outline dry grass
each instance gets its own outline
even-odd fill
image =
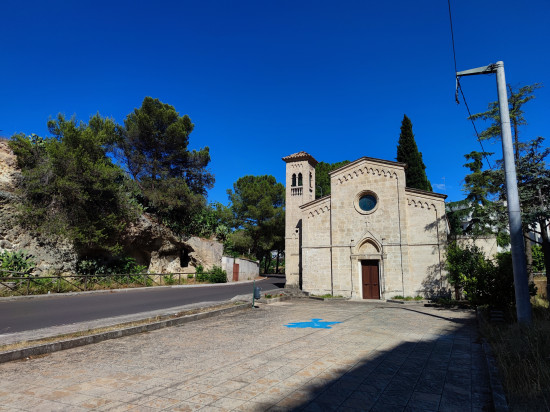
[[[547,301],[537,297],[533,299],[533,325],[529,328],[520,327],[518,324],[492,325],[486,322],[482,324],[482,332],[491,345],[497,362],[511,411],[550,411],[550,313]]]
[[[15,350],[68,340],[75,338],[93,335],[95,334],[113,331],[121,329],[145,325],[165,320],[173,319],[195,314],[210,312],[231,307],[244,302],[232,302],[234,303],[229,303],[184,311],[169,315],[152,317],[140,321],[128,322],[112,325],[105,327],[91,329],[34,340],[18,342],[18,343],[4,345],[0,345],[0,352]]]

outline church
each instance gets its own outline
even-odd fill
[[[330,173],[331,194],[315,200],[315,166],[318,162],[309,154],[302,151],[282,158],[286,165],[285,272],[287,287],[297,287],[311,294],[341,296],[353,299],[389,299],[395,296],[432,296],[447,288],[444,253],[448,227],[445,215],[445,195],[405,187],[405,163],[363,157]]]

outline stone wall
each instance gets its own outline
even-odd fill
[[[405,296],[429,296],[446,294],[449,290],[446,281],[447,273],[444,266],[444,257],[447,233],[444,198],[440,195],[433,194],[415,189],[407,188],[405,192],[407,201],[408,246],[409,258],[409,276],[404,279],[405,288]]]
[[[238,281],[253,280],[259,276],[259,269],[260,265],[258,261],[240,258],[235,258],[226,256],[222,256],[222,269],[226,271],[227,277],[228,282],[233,282],[233,266],[235,263],[239,265]]]

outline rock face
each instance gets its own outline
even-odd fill
[[[201,265],[207,270],[215,266],[221,266],[223,247],[221,243],[215,240],[202,239],[197,237],[192,237],[185,240],[177,236],[166,227],[155,222],[151,216],[143,214],[138,221],[128,227],[123,237],[124,251],[126,255],[135,258],[138,263],[149,267],[149,273],[194,273],[196,266]]]
[[[45,237],[38,233],[31,233],[25,230],[17,223],[16,214],[19,201],[16,190],[21,174],[17,167],[16,158],[5,140],[0,140],[0,252],[5,250],[12,251],[25,251],[33,256],[37,266],[35,273],[39,273],[47,271],[67,272],[74,270],[77,260],[77,256],[71,244],[67,242],[54,241]]]
[[[154,218],[145,214],[128,227],[123,237],[123,247],[126,255],[135,258],[138,263],[149,267],[149,273],[194,273],[196,265],[201,265],[206,269],[211,269],[214,265],[221,266],[223,245],[215,240],[208,240],[195,237],[184,239],[177,236],[166,227],[155,222]],[[16,215],[19,200],[16,189],[22,175],[17,166],[16,157],[10,149],[6,140],[0,139],[0,251],[18,251],[23,250],[33,255],[37,266],[35,273],[52,271],[59,272],[74,272],[79,257],[70,242],[56,241],[36,233],[30,233],[18,225]]]

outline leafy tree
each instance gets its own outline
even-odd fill
[[[241,231],[238,237],[232,236],[237,247],[237,239],[244,247],[248,246],[251,252],[258,260],[267,259],[271,251],[284,244],[284,205],[285,189],[283,185],[277,182],[275,178],[269,175],[259,176],[248,175],[240,178],[234,184],[233,190],[228,190],[234,221],[233,226]]]
[[[550,262],[550,240],[548,234],[550,215],[549,205],[550,199],[550,177],[548,168],[545,162],[550,150],[544,147],[544,139],[540,137],[529,141],[521,141],[520,136],[520,126],[527,124],[524,114],[523,105],[534,98],[534,91],[541,87],[541,84],[528,85],[518,89],[508,85],[510,117],[514,142],[514,152],[525,242],[528,265],[532,267],[531,241],[528,232],[533,231],[541,236],[541,242],[547,269]],[[486,191],[492,198],[494,207],[486,209],[484,215],[479,218],[487,225],[496,226],[503,228],[507,228],[508,220],[505,207],[506,195],[505,177],[502,160],[498,160],[496,169],[481,171],[481,164],[476,173],[480,176],[477,181],[471,180],[471,184],[466,188],[468,193],[473,196],[475,191]],[[491,122],[488,128],[481,133],[481,139],[501,140],[500,118],[498,102],[491,102],[486,112],[472,115],[471,119],[478,119],[487,120]],[[473,173],[466,177],[467,181],[473,177]],[[481,163],[481,158],[478,154],[478,163]]]
[[[89,123],[78,122],[72,117],[69,121],[62,115],[58,115],[57,119],[48,121],[48,127],[53,138],[43,139],[32,135],[30,139],[21,134],[13,136],[9,145],[17,156],[18,165],[22,170],[22,188],[23,206],[21,212],[21,224],[37,231],[68,238],[73,241],[79,251],[88,253],[92,251],[105,251],[116,254],[121,250],[118,240],[126,224],[137,217],[137,208],[132,203],[129,197],[128,183],[122,170],[111,161],[107,154],[109,148],[117,141],[118,127],[112,120],[102,118],[98,115],[91,117]]]
[[[210,159],[208,147],[198,150],[188,151],[189,136],[195,126],[187,115],[180,116],[173,106],[161,102],[157,99],[145,97],[140,108],[135,110],[125,118],[125,126],[120,144],[128,171],[140,187],[144,205],[157,215],[173,229],[179,232],[189,232],[194,218],[202,213],[205,207],[205,197],[207,189],[213,188],[214,177],[207,169]]]
[[[534,92],[543,86],[539,83],[534,83],[536,84],[524,86],[518,89],[508,84],[507,87],[509,95],[508,99],[510,120],[514,142],[514,154],[516,161],[519,159],[521,146],[522,144],[519,138],[520,134],[519,126],[528,125],[524,116],[523,105],[529,101],[535,98]],[[489,103],[487,111],[473,115],[469,118],[475,121],[479,119],[492,122],[488,128],[483,131],[479,136],[482,140],[491,139],[501,140],[501,131],[500,120],[499,101]]]
[[[426,167],[423,162],[422,155],[417,146],[412,129],[412,124],[409,118],[405,114],[402,122],[400,135],[397,148],[397,156],[396,160],[407,164],[407,169],[405,170],[407,187],[430,191],[432,191],[432,188],[425,171]]]
[[[333,163],[332,164],[323,162],[319,162],[315,167],[315,179],[316,189],[315,187],[316,198],[318,198],[329,195],[331,192],[330,176],[329,175],[330,172],[337,169],[351,162],[345,159],[344,161]]]

